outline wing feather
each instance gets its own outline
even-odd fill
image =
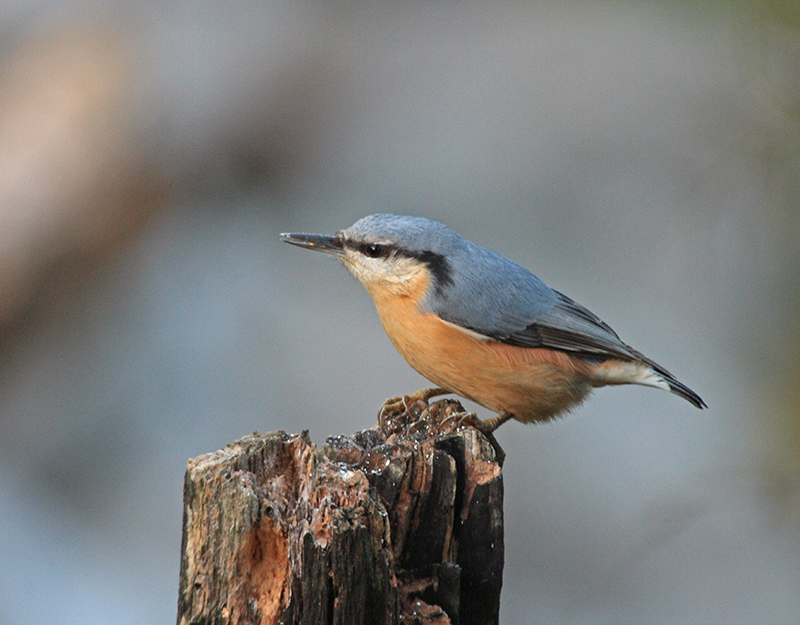
[[[547,347],[572,352],[591,357],[632,359],[648,362],[644,356],[623,342],[612,328],[593,313],[561,293],[555,291],[557,298],[553,306],[541,313],[526,326],[515,332],[493,338],[509,344],[526,347]]]

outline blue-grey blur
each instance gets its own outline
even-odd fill
[[[314,441],[372,426],[383,399],[427,386],[392,347],[364,290],[331,258],[297,252],[279,241],[279,232],[333,232],[372,212],[426,216],[526,267],[600,316],[630,344],[663,364],[704,397],[708,411],[641,386],[600,391],[573,416],[542,425],[505,424],[496,435],[504,450],[506,554],[501,623],[796,624],[800,618],[800,12],[797,2],[522,2],[316,3],[267,0],[237,2],[64,2],[0,3],[0,212],[0,625],[172,623],[176,612],[183,476],[186,460],[256,430],[309,431]]]

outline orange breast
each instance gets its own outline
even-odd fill
[[[586,363],[563,352],[548,349],[515,347],[485,338],[443,321],[434,314],[420,311],[418,305],[428,285],[428,278],[422,273],[406,294],[399,295],[382,289],[369,289],[384,328],[395,346],[412,367],[435,384],[471,400],[498,413],[510,412],[519,420],[525,422],[549,419],[581,402],[591,391],[590,373]]]

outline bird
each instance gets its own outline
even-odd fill
[[[469,422],[494,441],[493,431],[512,418],[523,423],[548,421],[579,406],[597,386],[636,384],[670,391],[700,409],[708,407],[700,396],[663,367],[622,341],[616,332],[593,312],[551,287],[516,262],[471,242],[444,224],[422,217],[380,213],[363,217],[349,227],[331,234],[281,233],[283,242],[337,257],[373,298],[379,317],[390,340],[411,367],[437,386],[408,396],[426,401],[436,396],[453,393],[472,401],[497,414],[486,420],[471,418]]]

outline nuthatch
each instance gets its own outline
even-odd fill
[[[415,370],[441,388],[417,392],[413,397],[427,400],[441,394],[456,393],[499,414],[491,419],[472,421],[483,432],[489,434],[511,417],[524,423],[548,420],[580,404],[596,386],[636,384],[668,390],[700,408],[707,407],[699,396],[662,367],[623,342],[609,326],[589,310],[550,287],[520,265],[465,239],[448,227],[425,218],[378,214],[364,217],[350,227],[331,236],[312,234],[281,234],[284,242],[337,256],[372,296],[385,331],[399,352]]]

